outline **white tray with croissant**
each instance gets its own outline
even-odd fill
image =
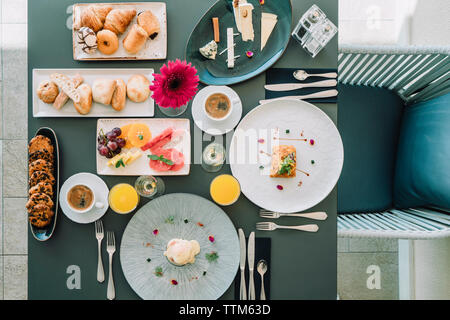
[[[33,69],[33,117],[154,117],[154,104],[149,87],[153,79],[153,69],[149,68],[139,69]]]
[[[73,5],[73,55],[75,60],[152,60],[165,59],[167,54],[167,27],[166,4],[162,2],[143,2],[133,3],[82,3]]]

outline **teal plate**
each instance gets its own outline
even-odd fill
[[[227,56],[226,52],[219,55],[227,46],[227,28],[233,27],[234,32],[238,33],[231,5],[229,4],[231,0],[218,0],[202,17],[191,34],[187,44],[185,56],[187,61],[192,63],[197,69],[201,82],[208,85],[230,85],[247,80],[263,72],[273,65],[283,54],[289,42],[292,22],[292,9],[290,0],[266,0],[264,5],[260,5],[258,0],[248,0],[254,7],[253,13],[254,41],[243,42],[241,35],[234,37],[235,45],[235,55],[240,55],[240,58],[236,59],[234,69],[229,69],[226,62]],[[206,59],[199,52],[199,48],[214,39],[212,17],[219,17],[220,41],[218,45],[218,53],[215,60]],[[261,12],[272,13],[278,15],[278,21],[263,51],[260,50],[261,36]],[[246,51],[251,51],[255,54],[251,59],[246,56]]]

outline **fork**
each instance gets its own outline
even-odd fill
[[[95,230],[96,238],[98,242],[98,260],[97,281],[101,283],[105,280],[105,278],[103,264],[102,260],[101,249],[102,241],[104,237],[104,233],[102,221],[101,220],[97,220],[96,222],[95,220]]]
[[[320,212],[300,213],[282,213],[274,212],[262,209],[260,211],[260,217],[265,218],[271,218],[276,219],[284,216],[299,217],[307,218],[317,220],[324,220],[327,218],[327,214],[324,212]]]
[[[256,229],[262,231],[272,231],[278,229],[290,229],[303,231],[312,232],[317,232],[319,228],[316,224],[303,225],[295,226],[281,226],[276,224],[272,222],[260,222],[256,224]]]
[[[115,291],[113,277],[112,271],[112,267],[113,255],[116,249],[115,244],[115,239],[114,232],[108,231],[107,234],[107,251],[109,255],[109,275],[107,291],[107,297],[110,301],[111,300],[115,299]]]

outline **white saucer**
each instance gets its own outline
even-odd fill
[[[241,119],[242,113],[242,103],[237,93],[229,87],[225,86],[207,86],[198,92],[193,101],[192,106],[192,114],[195,124],[203,131],[211,135],[220,135],[225,134],[234,129]],[[233,104],[231,113],[228,118],[222,121],[215,121],[208,118],[204,111],[204,107],[202,103],[206,97],[213,93],[223,93],[230,97],[232,101],[238,101]]]
[[[99,176],[89,173],[79,173],[72,176],[66,180],[60,190],[60,198],[59,200],[60,206],[64,214],[71,220],[77,223],[86,224],[91,223],[101,218],[105,214],[108,209],[108,201],[109,189],[105,182]],[[95,201],[104,203],[104,208],[98,208],[94,206],[90,211],[83,213],[76,212],[70,208],[65,197],[69,189],[73,186],[79,184],[87,184],[88,182],[90,187],[91,185],[95,195]]]

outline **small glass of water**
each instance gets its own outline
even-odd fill
[[[159,196],[164,194],[165,190],[165,185],[162,179],[154,176],[147,175],[145,176],[139,176],[135,183],[135,188],[139,195],[143,197],[150,198],[155,198]]]
[[[202,156],[202,166],[205,171],[210,172],[215,172],[219,171],[222,167],[224,163],[226,154],[225,149],[222,144],[217,143],[213,142],[204,148]]]

